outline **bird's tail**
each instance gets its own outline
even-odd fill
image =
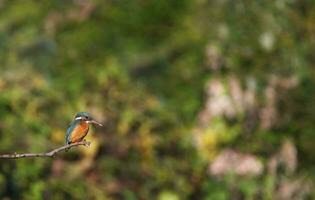
[[[70,148],[71,147],[69,147],[65,149],[65,152],[68,152]],[[70,145],[72,143],[68,142],[67,141],[67,145]]]

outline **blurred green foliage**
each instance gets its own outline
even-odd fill
[[[168,200],[191,199],[315,199],[314,188],[315,114],[315,73],[313,53],[315,49],[315,5],[313,1],[281,0],[274,1],[216,0],[133,0],[102,0],[44,1],[0,0],[0,152],[43,152],[62,145],[67,126],[77,111],[88,111],[106,126],[92,130],[87,139],[93,142],[91,148],[75,148],[52,159],[38,158],[0,161],[0,199],[149,199]],[[254,156],[265,165],[263,170],[258,176],[246,176],[229,173],[218,177],[210,173],[209,167],[216,157],[227,147]],[[240,101],[229,101],[240,92],[251,99],[238,106]],[[214,111],[223,101],[223,111],[215,115]],[[213,107],[209,106],[217,96],[219,102]],[[218,95],[214,94],[221,86],[224,90]]]

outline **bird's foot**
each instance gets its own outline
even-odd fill
[[[84,146],[89,147],[90,147],[91,143],[92,142],[86,141],[84,138],[83,143],[84,141]]]

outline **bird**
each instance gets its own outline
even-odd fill
[[[102,124],[93,119],[89,113],[87,112],[78,112],[75,116],[73,120],[70,124],[66,132],[65,139],[67,145],[71,145],[70,144],[82,141],[89,131],[89,125],[91,124],[95,124],[99,126],[103,126]]]

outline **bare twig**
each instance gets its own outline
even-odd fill
[[[6,159],[4,158],[11,159],[19,158],[34,157],[55,157],[56,154],[61,151],[69,149],[75,146],[83,145],[84,146],[89,147],[91,143],[85,140],[80,142],[74,143],[60,147],[49,152],[43,153],[26,153],[18,154],[16,153],[12,154],[8,154],[0,155],[0,159]]]

